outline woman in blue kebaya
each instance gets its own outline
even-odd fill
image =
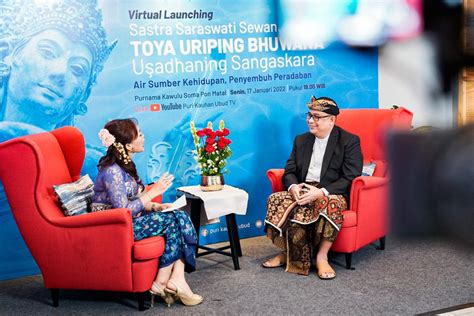
[[[132,119],[118,119],[108,122],[98,135],[107,149],[106,155],[101,158],[98,166],[99,170],[94,189],[95,193],[93,198],[92,211],[100,211],[113,208],[129,208],[132,213],[134,235],[135,241],[152,236],[165,236],[165,250],[160,260],[158,273],[150,291],[152,294],[161,296],[169,306],[178,298],[184,305],[196,305],[202,302],[202,296],[194,293],[185,280],[184,271],[191,272],[195,270],[195,252],[197,244],[197,235],[188,214],[182,211],[160,212],[170,205],[151,202],[153,198],[164,193],[172,184],[173,175],[165,174],[146,191],[144,186],[137,173],[136,166],[132,159],[135,153],[144,152],[144,136],[141,132],[136,121]]]

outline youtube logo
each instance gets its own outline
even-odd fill
[[[151,104],[150,107],[150,111],[160,111],[161,109],[161,105],[159,104]]]

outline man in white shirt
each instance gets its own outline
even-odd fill
[[[331,279],[335,277],[335,272],[329,264],[327,255],[342,225],[342,211],[348,208],[350,188],[353,179],[361,175],[363,163],[359,137],[346,131],[335,125],[339,109],[335,101],[326,97],[317,98],[313,96],[307,105],[310,111],[306,113],[309,132],[295,137],[292,151],[286,165],[282,181],[287,191],[273,193],[269,198],[267,204],[266,229],[267,235],[283,252],[263,263],[263,267],[270,268],[286,265],[286,271],[304,275],[308,275],[311,264],[311,250],[313,246],[318,246],[318,251],[316,257],[316,265],[320,279]]]

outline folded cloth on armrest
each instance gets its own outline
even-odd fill
[[[362,176],[372,176],[374,174],[376,166],[376,164],[375,162],[371,162],[367,164],[365,164],[363,165]]]
[[[65,216],[71,216],[83,214],[88,212],[94,193],[94,185],[89,175],[85,175],[78,180],[74,182],[60,185],[53,185],[54,190],[58,196],[62,208]]]

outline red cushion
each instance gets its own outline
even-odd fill
[[[133,249],[133,253],[134,259],[139,260],[147,260],[160,257],[164,253],[165,242],[164,238],[160,236],[152,237],[141,240],[134,243]]]
[[[343,217],[343,222],[342,227],[352,227],[357,225],[357,215],[355,211],[346,210],[348,211],[342,211]]]

